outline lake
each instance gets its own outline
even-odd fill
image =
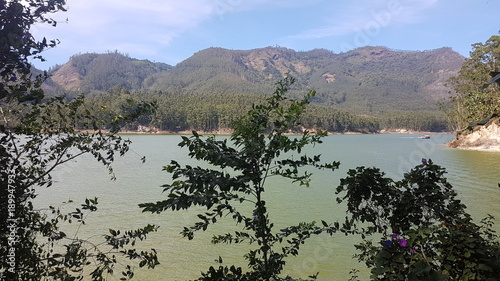
[[[235,264],[245,268],[246,264],[242,256],[248,245],[211,245],[211,234],[221,234],[234,230],[241,230],[241,226],[235,226],[231,220],[223,221],[209,228],[207,232],[195,234],[194,240],[184,239],[179,233],[183,227],[191,224],[196,218],[197,210],[178,212],[167,211],[159,215],[144,213],[136,206],[140,203],[158,201],[166,197],[160,186],[171,181],[169,175],[161,169],[173,159],[183,164],[197,164],[187,157],[187,151],[178,147],[180,136],[172,135],[123,135],[132,140],[131,152],[115,161],[114,168],[117,180],[111,181],[106,169],[87,156],[58,169],[54,174],[55,183],[52,187],[39,190],[36,206],[40,207],[49,205],[60,206],[62,202],[70,199],[80,203],[86,198],[99,197],[99,211],[90,215],[79,232],[80,237],[98,241],[100,233],[108,233],[108,228],[125,230],[138,228],[149,223],[160,225],[160,229],[141,244],[146,248],[155,248],[159,253],[160,265],[154,270],[138,270],[135,280],[187,280],[196,278],[210,266],[216,266],[215,260],[220,256],[229,264]],[[301,222],[322,221],[333,222],[345,218],[345,208],[335,203],[335,189],[348,170],[360,166],[375,166],[381,168],[390,177],[399,179],[405,171],[420,163],[422,158],[428,158],[447,169],[449,182],[454,186],[476,221],[490,214],[500,218],[500,153],[451,149],[444,145],[454,137],[448,134],[433,134],[430,139],[422,139],[417,134],[376,134],[372,135],[332,135],[325,138],[324,143],[308,150],[308,154],[322,154],[323,162],[341,161],[340,169],[334,172],[315,172],[310,188],[300,187],[285,181],[270,181],[265,196],[271,219],[276,222],[276,228]],[[351,269],[358,268],[363,281],[368,275],[367,270],[352,257],[355,252],[353,245],[359,239],[339,234],[331,236],[323,235],[312,238],[302,247],[298,257],[291,258],[285,268],[285,273],[297,278],[320,272],[318,280],[347,280]],[[496,219],[495,229],[500,232],[500,220]],[[146,156],[146,163],[141,162],[141,156]],[[117,281],[120,276],[117,268]]]

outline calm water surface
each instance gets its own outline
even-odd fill
[[[171,181],[168,173],[162,171],[162,167],[174,159],[186,164],[195,164],[177,144],[180,140],[180,136],[162,135],[132,135],[127,137],[133,141],[132,150],[124,157],[117,160],[114,165],[117,181],[112,181],[104,168],[88,157],[80,159],[58,170],[54,177],[57,182],[51,187],[41,190],[36,204],[41,207],[49,205],[60,206],[62,202],[71,199],[79,203],[88,197],[99,197],[99,211],[86,218],[88,223],[79,230],[79,237],[99,240],[98,233],[107,233],[108,228],[127,230],[137,228],[151,222],[160,226],[159,232],[152,234],[141,246],[158,249],[161,265],[153,270],[139,270],[135,280],[186,280],[196,278],[210,266],[217,266],[213,261],[220,256],[230,264],[236,264],[245,268],[246,263],[241,256],[248,245],[211,245],[211,234],[219,234],[242,229],[229,220],[221,222],[204,233],[199,233],[190,241],[181,237],[179,233],[183,226],[189,225],[196,219],[197,209],[186,212],[165,212],[161,215],[142,213],[136,204],[161,200],[166,197],[160,186]],[[383,134],[379,135],[333,135],[324,139],[324,143],[309,150],[307,154],[322,154],[323,161],[341,161],[341,168],[334,172],[316,172],[310,188],[300,187],[285,181],[271,181],[265,195],[271,218],[275,220],[276,228],[304,221],[340,221],[345,215],[345,208],[335,203],[335,189],[348,170],[360,166],[375,166],[381,168],[390,177],[398,179],[403,173],[420,162],[422,158],[429,158],[448,170],[448,178],[475,219],[479,220],[489,214],[500,218],[500,153],[458,150],[447,148],[444,144],[452,139],[453,135],[435,134],[429,140],[419,139],[420,135],[404,134]],[[319,280],[348,280],[351,268],[361,269],[360,275],[366,279],[368,271],[353,259],[355,238],[337,234],[333,236],[324,235],[312,238],[302,247],[299,256],[289,259],[285,273],[304,278],[319,271]],[[500,220],[496,219],[496,229],[500,231]],[[146,156],[147,161],[142,165],[141,156]]]

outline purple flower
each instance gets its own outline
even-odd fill
[[[423,164],[426,164],[427,163],[427,159],[423,158],[421,160]]]
[[[387,247],[391,245],[392,243],[392,241],[390,240],[388,240],[384,242],[383,245],[383,246]]]
[[[392,235],[391,238],[393,239],[397,239],[399,236],[400,235],[396,233]]]
[[[409,249],[411,254],[413,255],[417,252],[416,251],[414,247],[410,247],[410,249]]]
[[[406,247],[407,245],[407,240],[403,239],[400,239],[399,241],[399,245],[402,247]]]

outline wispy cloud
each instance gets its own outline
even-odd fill
[[[138,55],[152,53],[170,44],[174,38],[199,25],[206,20],[217,15],[213,1],[203,0],[179,1],[175,0],[160,1],[154,0],[93,0],[77,1],[68,0],[68,12],[53,15],[62,22],[55,28],[39,26],[34,28],[34,33],[53,38],[58,38],[62,43],[57,49],[72,49],[76,52],[88,50],[100,51],[117,49],[124,52],[134,52]],[[68,22],[64,23],[67,17]]]
[[[151,41],[152,38],[157,38],[160,44],[168,44],[172,38],[189,29],[199,24],[207,18],[213,13],[213,8],[204,0],[182,1],[168,1],[164,2],[159,5],[158,1],[150,0],[135,1],[125,0],[113,0],[109,1],[91,0],[87,0],[82,4],[78,3],[76,7],[70,7],[70,22],[74,23],[75,31],[105,37],[109,36],[115,39],[120,36],[123,41],[139,42],[144,41]]]
[[[330,17],[324,19],[325,24],[319,27],[303,31],[294,35],[289,36],[290,39],[297,39],[304,40],[347,35],[355,33],[365,29],[373,28],[374,24],[380,27],[385,27],[392,24],[401,23],[417,23],[422,20],[425,10],[435,5],[439,0],[400,0],[378,1],[369,1],[366,0],[354,2],[341,8],[342,12]],[[332,10],[339,8],[333,5],[329,7]]]
[[[427,10],[435,6],[438,2],[438,0],[401,0],[401,8],[399,13],[395,14],[395,19],[394,17],[395,22],[407,23],[411,23],[415,24],[425,20],[425,15]]]

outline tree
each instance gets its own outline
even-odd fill
[[[0,159],[2,168],[1,211],[0,225],[3,233],[1,250],[2,262],[0,266],[6,277],[18,280],[38,280],[49,277],[64,280],[79,280],[83,278],[82,272],[84,267],[88,268],[95,267],[92,273],[93,280],[104,280],[103,274],[113,273],[113,267],[117,262],[115,255],[119,254],[132,259],[141,259],[140,265],[154,267],[157,263],[155,251],[138,253],[131,247],[137,239],[144,239],[147,234],[157,229],[150,225],[135,231],[128,231],[121,237],[117,231],[110,231],[111,235],[103,235],[106,246],[100,248],[89,244],[89,242],[78,238],[77,233],[69,235],[60,230],[60,224],[66,222],[74,222],[83,224],[86,214],[97,210],[97,199],[89,199],[79,208],[66,214],[61,213],[57,208],[51,207],[52,215],[46,215],[41,211],[34,208],[32,202],[36,197],[36,188],[52,186],[51,174],[55,168],[85,154],[91,154],[112,173],[111,163],[117,155],[122,155],[128,151],[130,142],[115,134],[121,125],[134,118],[148,108],[139,104],[135,113],[115,118],[111,135],[99,130],[89,133],[80,133],[73,128],[77,122],[86,124],[88,129],[97,129],[97,121],[83,109],[84,101],[82,97],[67,103],[61,98],[55,98],[39,104],[21,104],[13,102],[1,105],[8,109],[2,116],[0,147]],[[130,267],[124,272],[128,278],[134,276]],[[57,251],[59,245],[66,247],[66,252]],[[89,263],[94,259],[98,261],[94,264]],[[17,124],[11,127],[10,121]]]
[[[147,234],[155,231],[156,227],[151,225],[135,230],[120,232],[113,229],[103,236],[103,245],[92,244],[88,241],[78,238],[78,232],[71,236],[60,230],[61,223],[83,223],[88,214],[97,210],[97,198],[88,199],[73,211],[64,214],[60,208],[50,207],[49,215],[33,207],[33,200],[37,197],[36,189],[51,186],[53,169],[84,154],[90,154],[112,172],[111,164],[117,155],[122,155],[128,151],[130,142],[116,135],[121,126],[153,108],[153,104],[135,103],[130,106],[130,111],[114,118],[110,134],[97,130],[99,121],[85,108],[83,95],[69,102],[63,97],[46,99],[40,86],[45,76],[31,77],[29,58],[41,58],[40,54],[45,48],[55,46],[56,41],[47,42],[45,38],[37,42],[30,33],[31,25],[38,22],[56,24],[47,14],[64,9],[65,1],[0,1],[0,79],[0,201],[0,231],[1,235],[0,262],[0,276],[6,280],[82,280],[85,274],[90,274],[92,280],[105,280],[107,274],[113,273],[116,264],[125,259],[138,260],[139,266],[153,267],[158,263],[155,251],[137,251],[134,246],[137,240],[144,240]],[[133,266],[125,265],[122,279],[133,278]],[[77,132],[74,127],[76,123],[84,124],[86,128],[94,131],[87,133]]]
[[[444,177],[445,169],[426,159],[422,159],[422,163],[406,174],[402,180],[397,181],[384,177],[384,173],[376,168],[359,167],[348,172],[348,177],[341,180],[341,184],[337,189],[337,194],[342,194],[338,201],[347,203],[347,211],[349,215],[344,225],[354,233],[360,233],[365,241],[355,247],[361,252],[356,256],[371,269],[371,280],[497,280],[500,269],[500,243],[498,236],[492,228],[493,216],[486,218],[478,225],[473,222],[471,217],[465,210],[465,205],[455,198],[457,194]],[[382,236],[378,244],[366,238],[376,233]]]
[[[338,225],[330,225],[324,222],[319,226],[314,222],[304,222],[275,231],[269,217],[264,194],[270,177],[280,176],[304,186],[309,186],[311,175],[304,167],[334,170],[339,166],[338,162],[321,164],[319,155],[311,157],[301,154],[304,147],[311,144],[321,143],[321,138],[327,135],[324,131],[315,134],[305,131],[300,136],[291,137],[286,134],[298,129],[300,118],[315,91],[310,91],[302,101],[289,100],[285,95],[295,79],[288,77],[278,83],[275,92],[262,105],[255,105],[248,113],[237,120],[231,128],[235,131],[231,134],[230,141],[213,137],[204,137],[193,131],[192,137],[183,137],[179,146],[188,148],[190,157],[210,164],[210,168],[183,166],[174,160],[163,169],[172,175],[173,182],[163,186],[168,195],[167,199],[153,203],[146,203],[139,205],[147,212],[159,213],[169,210],[177,211],[199,206],[206,207],[207,211],[198,215],[199,220],[194,225],[183,227],[182,236],[193,239],[195,232],[206,229],[223,217],[229,216],[238,224],[243,224],[243,230],[213,236],[212,243],[241,243],[246,242],[257,247],[244,254],[250,268],[248,272],[234,266],[211,267],[198,280],[281,280],[280,274],[285,264],[285,258],[291,255],[297,255],[300,247],[308,237],[325,232],[332,234],[337,230]],[[294,152],[297,156],[284,156]]]
[[[473,49],[470,54],[470,58],[466,60],[457,76],[449,79],[457,95],[450,98],[452,106],[448,110],[448,114],[454,128],[461,130],[466,128],[469,124],[478,122],[500,111],[500,87],[497,83],[487,84],[491,79],[491,74],[500,72],[500,36],[496,35],[491,37],[484,43],[477,43],[472,45]]]
[[[8,97],[26,101],[38,100],[42,98],[43,92],[39,87],[47,74],[38,75],[37,77],[32,77],[29,58],[44,60],[40,53],[48,48],[54,47],[59,42],[55,40],[48,41],[45,37],[38,42],[33,36],[30,31],[31,26],[36,23],[44,23],[56,26],[57,22],[46,15],[59,11],[64,11],[65,0],[58,0],[41,2],[32,0],[23,2],[15,0],[11,1],[1,0],[0,5],[0,75],[2,80],[0,84],[0,100]]]

